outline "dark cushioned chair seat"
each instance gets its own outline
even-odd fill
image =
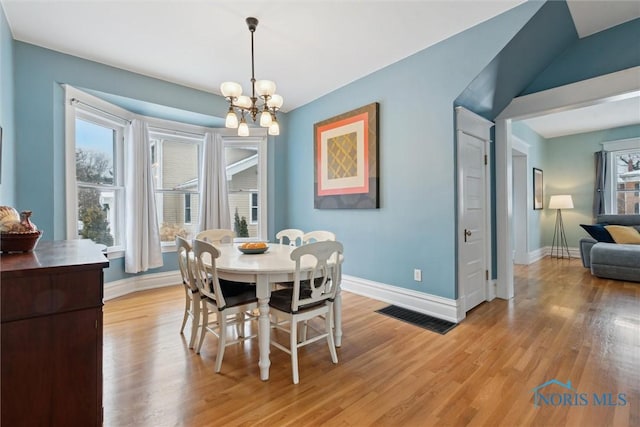
[[[281,311],[289,313],[293,313],[291,306],[293,295],[293,288],[287,288],[278,290],[272,292],[270,298],[269,305]],[[298,307],[298,312],[299,312],[326,304],[326,301],[319,301],[319,302]],[[302,299],[311,297],[311,290],[308,286],[300,290]]]
[[[219,280],[221,288],[225,301],[227,307],[232,307],[257,301],[256,291],[256,287],[252,284],[241,282],[237,282],[220,279]]]

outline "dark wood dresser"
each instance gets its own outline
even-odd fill
[[[21,254],[1,254],[0,259],[0,316],[1,320],[0,339],[1,348],[0,361],[0,426],[102,426],[102,341],[103,269],[109,265],[107,258],[94,243],[88,240],[65,241],[41,241],[33,252]]]

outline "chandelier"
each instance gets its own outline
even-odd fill
[[[220,87],[221,92],[230,104],[225,123],[226,128],[238,128],[238,136],[249,136],[249,129],[246,120],[247,114],[255,123],[258,116],[260,126],[267,127],[269,135],[279,135],[279,125],[277,120],[276,113],[281,107],[283,103],[283,97],[275,93],[276,87],[275,82],[268,80],[256,80],[254,74],[254,33],[258,24],[258,19],[249,16],[246,20],[251,36],[251,96],[242,95],[242,86],[235,82],[223,82]],[[237,119],[240,114],[240,120]]]

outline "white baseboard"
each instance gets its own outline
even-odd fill
[[[179,271],[166,272],[149,274],[128,278],[106,283],[104,285],[104,299],[105,301],[139,291],[175,285],[182,283],[182,279]]]
[[[464,319],[465,313],[463,310],[463,306],[460,301],[437,296],[369,280],[347,275],[343,275],[342,280],[342,289],[353,293],[388,303],[445,320],[458,323]]]
[[[528,252],[525,263],[521,265],[529,265],[538,261],[542,259],[547,256],[551,256],[551,247],[547,246],[533,251]],[[569,248],[569,254],[570,258],[581,258],[580,252],[579,248]],[[515,264],[521,264],[516,262],[515,262]]]
[[[460,300],[454,300],[368,280],[352,276],[343,275],[342,286],[343,290],[402,307],[445,320],[458,323],[465,318],[464,306]],[[143,275],[107,283],[104,286],[104,297],[105,301],[135,292],[180,284],[182,280],[179,271],[167,272]]]
[[[571,258],[581,258],[580,252],[580,248],[570,247],[569,249],[568,247],[570,259]],[[547,246],[544,249],[544,256],[550,256],[551,254],[551,247]],[[556,252],[555,250],[554,248],[554,252]]]
[[[546,256],[547,252],[546,248],[539,248],[539,249],[532,251],[531,250],[528,254],[528,264],[531,264],[540,260]],[[550,247],[549,250],[550,252]]]

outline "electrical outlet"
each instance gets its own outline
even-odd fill
[[[414,269],[414,280],[419,282],[422,281],[422,271],[419,269]]]

